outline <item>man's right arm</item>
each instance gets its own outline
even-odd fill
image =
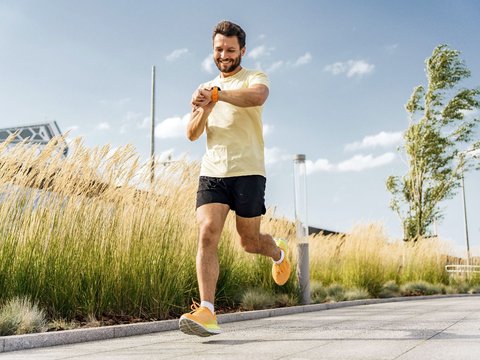
[[[206,105],[202,106],[197,106],[193,105],[192,108],[191,117],[189,122],[187,126],[187,138],[191,141],[195,141],[201,136],[205,129],[208,118],[215,104],[215,103],[211,102]]]

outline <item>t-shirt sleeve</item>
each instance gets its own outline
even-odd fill
[[[256,72],[252,74],[249,80],[249,87],[253,85],[255,85],[259,84],[264,85],[268,87],[270,87],[270,85],[268,77],[265,73],[261,72]]]
[[[208,89],[212,87],[212,81],[208,81],[208,82],[203,83],[199,85],[197,89]]]

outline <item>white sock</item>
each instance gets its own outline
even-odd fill
[[[274,261],[275,264],[279,264],[284,260],[284,256],[285,256],[284,250],[280,249],[281,251],[281,256],[279,260],[278,261]]]
[[[213,315],[214,313],[214,305],[212,303],[205,301],[201,301],[200,307],[205,307],[209,309],[212,313]]]

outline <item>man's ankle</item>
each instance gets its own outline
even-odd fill
[[[211,302],[205,301],[201,301],[200,306],[201,307],[205,307],[209,309],[212,313],[212,314],[216,313],[214,311],[214,306]]]

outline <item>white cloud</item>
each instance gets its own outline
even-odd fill
[[[367,74],[372,73],[375,67],[375,65],[367,63],[365,60],[349,60],[346,62],[337,62],[326,66],[323,70],[334,74],[332,75],[337,75],[341,74],[346,73],[347,77],[359,76],[360,77]]]
[[[384,154],[377,157],[372,156],[371,154],[367,155],[356,155],[352,158],[338,164],[337,167],[338,171],[342,172],[357,171],[361,171],[382,166],[392,162],[395,158],[395,154],[390,152]]]
[[[272,147],[274,148],[265,148],[265,163],[267,166],[276,164],[283,161],[289,160],[293,157],[291,155],[287,153],[283,150],[276,147]]]
[[[162,139],[171,138],[178,138],[186,136],[186,128],[188,123],[190,119],[190,113],[188,113],[182,117],[174,117],[168,118],[164,120],[155,127],[155,137]]]
[[[350,172],[355,171],[357,172],[382,166],[391,163],[395,158],[395,154],[391,152],[388,152],[384,154],[376,157],[370,154],[368,155],[356,155],[349,159],[334,165],[327,159],[319,159],[314,162],[310,160],[306,160],[307,174],[311,174],[317,172]]]
[[[326,66],[323,70],[331,73],[334,75],[337,75],[345,72],[347,67],[346,63],[338,62],[334,63]]]
[[[310,160],[306,160],[306,166],[307,174],[311,174],[317,172],[329,172],[334,170],[334,165],[329,162],[329,160],[325,159],[319,159],[314,162]]]
[[[358,61],[355,61],[351,63],[350,62],[350,67],[347,72],[347,76],[350,77],[357,75],[360,76],[370,73],[373,71],[375,66],[366,62],[362,60]]]
[[[274,126],[269,124],[263,124],[263,136],[266,136],[272,133],[274,128]]]
[[[98,124],[95,128],[97,130],[106,130],[110,129],[110,124],[107,122],[102,122]]]
[[[268,67],[266,71],[268,72],[266,73],[272,73],[276,71],[281,68],[284,64],[284,62],[280,60],[275,62]]]
[[[170,54],[165,57],[166,60],[170,62],[172,62],[189,53],[189,50],[186,48],[180,48],[182,49],[177,49],[173,50]]]
[[[364,137],[362,141],[350,143],[345,146],[345,151],[353,151],[361,149],[380,147],[386,147],[396,145],[401,142],[402,136],[402,132],[385,132],[383,131],[375,135],[371,135]]]
[[[313,58],[309,51],[305,53],[305,54],[299,57],[294,61],[289,61],[279,60],[275,61],[269,65],[266,69],[266,73],[272,73],[284,67],[293,68],[299,67],[307,64],[311,62]],[[274,48],[268,49],[264,46],[260,46],[251,51],[254,54],[249,57],[256,60],[260,58],[261,56],[270,54],[269,50],[271,50]],[[262,67],[260,61],[255,64],[257,69],[261,69]]]
[[[213,56],[214,55],[210,54],[202,61],[202,69],[206,72],[210,74],[212,74],[214,71],[214,65]]]
[[[295,67],[305,65],[311,62],[312,59],[312,55],[308,52],[307,52],[302,56],[301,56],[294,62],[293,66]]]
[[[269,52],[265,45],[261,45],[254,48],[248,52],[247,53],[247,57],[255,60],[261,57],[269,54]]]

